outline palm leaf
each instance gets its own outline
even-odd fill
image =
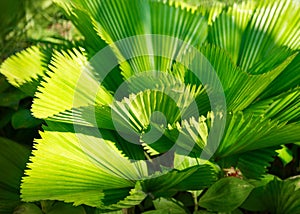
[[[205,164],[199,164],[199,163],[184,167],[182,170],[177,170],[175,169],[167,173],[155,173],[159,175],[155,175],[147,179],[142,181],[142,185],[145,192],[155,198],[160,197],[169,197],[178,191],[193,190],[197,190],[202,189],[209,186],[218,179],[218,175],[219,171],[211,165],[207,163]]]
[[[129,98],[125,98],[120,102],[115,102],[112,108],[115,113],[118,117],[123,118],[125,124],[130,124],[135,131],[140,133],[146,130],[151,121],[151,116],[153,112],[161,112],[165,116],[167,124],[173,124],[177,121],[182,117],[184,117],[184,107],[188,106],[188,102],[190,97],[187,93],[180,94],[176,93],[165,93],[160,91],[154,90],[147,90],[136,94],[132,94]],[[158,114],[156,118],[152,118],[155,122],[159,124],[163,124],[162,119]],[[127,128],[127,125],[123,126]]]
[[[261,211],[266,211],[277,214],[284,213],[291,214],[300,212],[299,211],[300,206],[298,198],[299,198],[300,192],[297,186],[299,181],[297,178],[293,178],[282,181],[276,177],[270,181],[266,184],[260,185],[252,191],[245,203],[242,207],[248,210]]]
[[[218,150],[214,153],[214,159],[218,160],[228,156],[239,154],[258,149],[262,149],[268,147],[276,146],[289,143],[298,142],[300,137],[299,133],[299,123],[284,124],[259,116],[253,116],[252,113],[247,113],[237,112],[237,113],[228,113],[224,136],[222,137],[219,145],[211,144],[215,141],[208,141],[208,132],[214,124],[211,124],[214,120],[200,118],[198,120],[192,119],[188,121],[184,121],[183,126],[178,128],[182,135],[183,142],[187,145],[198,145],[198,149],[193,150],[197,154],[205,152],[208,153]],[[213,136],[217,139],[219,136]]]
[[[293,122],[282,127],[278,129],[274,129],[269,133],[264,136],[258,141],[256,145],[255,144],[252,146],[252,150],[255,146],[258,148],[263,148],[268,144],[271,146],[275,145],[274,146],[282,144],[287,144],[299,142],[299,133],[300,123],[298,122]],[[272,143],[269,142],[273,141],[272,142]]]
[[[72,51],[64,52],[60,53],[56,52],[53,57],[50,68],[53,71],[47,73],[48,76],[44,78],[44,82],[42,82],[36,94],[32,108],[33,115],[38,118],[46,118],[67,110],[69,110],[73,107],[77,108],[78,107],[85,106],[96,103],[101,104],[109,104],[112,100],[112,96],[104,89],[100,85],[88,64],[87,59],[84,54],[74,48]],[[57,93],[59,91],[59,96]]]
[[[270,97],[273,95],[277,95],[288,90],[297,86],[299,86],[300,78],[299,72],[300,64],[300,56],[299,51],[296,56],[293,60],[284,70],[268,87],[261,96],[261,97],[265,98],[266,97]]]
[[[179,190],[176,188],[176,184],[177,185],[192,175],[197,169],[197,167],[193,167],[195,168],[191,168],[184,170],[186,171],[180,171],[174,170],[165,174],[158,176],[153,177],[155,178],[150,178],[146,180],[143,181],[142,184],[144,187],[144,191],[148,194],[155,198],[162,197],[169,197],[171,196]]]
[[[259,179],[263,177],[263,175],[265,175],[267,171],[267,167],[269,167],[274,160],[274,158],[277,154],[276,149],[279,149],[276,147],[274,148],[270,147],[272,148],[267,148],[251,151],[240,155],[237,162],[237,168],[242,171],[243,177],[255,179]]]
[[[129,208],[139,204],[145,199],[147,195],[146,194],[142,189],[140,182],[137,182],[134,188],[130,190],[126,196],[127,197],[121,198],[120,197],[120,189],[112,190],[108,190],[105,195],[104,200],[104,204],[108,204],[101,209],[111,209],[116,210],[122,208]],[[117,198],[117,202],[114,203],[113,200],[110,200],[113,198],[115,202]],[[112,195],[116,197],[116,198],[113,197],[112,196]]]
[[[90,59],[101,50],[106,46],[106,44],[97,33],[94,27],[93,22],[94,21],[89,11],[84,7],[79,6],[73,2],[61,1],[55,1],[60,7],[64,9],[65,14],[72,22],[80,32],[84,38],[81,42],[81,44],[85,49],[88,58]],[[102,83],[106,88],[113,91],[117,89],[118,87],[123,81],[120,70],[116,67],[117,68],[112,69],[109,74],[108,73]],[[102,71],[102,67],[100,67],[100,71]]]
[[[90,57],[91,56],[92,56],[104,47],[105,47],[106,43],[97,35],[97,31],[95,30],[93,25],[93,21],[88,13],[84,10],[82,10],[73,6],[67,6],[66,3],[59,2],[58,5],[59,5],[63,8],[66,15],[69,20],[71,20],[74,25],[78,30],[84,37],[84,41],[83,39],[84,46]]]
[[[154,70],[165,71],[171,67],[173,59],[177,58],[178,53],[182,52],[187,48],[178,39],[184,41],[188,44],[195,45],[199,45],[206,39],[206,26],[203,17],[195,11],[189,10],[179,3],[156,1],[147,1],[112,1],[92,1],[90,4],[91,13],[95,20],[96,27],[100,36],[109,44],[131,36],[149,34],[163,35],[172,37],[151,36],[131,38],[113,47],[120,61],[124,62],[124,58],[132,58],[129,56],[135,56],[150,55],[131,59],[121,64],[121,70],[127,79],[135,73]],[[131,11],[137,11],[134,13]]]
[[[299,141],[299,137],[300,137],[298,129],[300,128],[299,124],[295,123],[289,124],[288,125],[260,117],[250,115],[239,112],[231,115],[229,115],[225,134],[221,142],[217,152],[215,153],[215,157],[221,157],[253,150],[256,149],[260,149],[273,146],[277,146],[283,144],[291,143]]]
[[[179,120],[184,115],[181,115],[181,110],[176,101],[162,92],[153,90],[147,90],[136,95],[132,94],[129,98],[125,98],[120,102],[115,102],[112,107],[112,113],[114,123],[118,132],[128,134],[125,136],[130,136],[131,142],[135,138],[139,140],[137,143],[145,143],[144,146],[148,143],[151,148],[154,146],[156,151],[161,152],[168,151],[172,145],[172,143],[160,138],[163,137],[164,131],[167,127],[168,124],[172,124]],[[180,99],[177,101],[185,101],[185,99]],[[158,128],[155,128],[157,124]]]
[[[60,113],[47,118],[47,121],[52,121],[64,123],[68,124],[72,124],[76,126],[97,127],[101,129],[115,130],[115,128],[114,124],[112,120],[111,111],[111,107],[105,105],[101,106],[97,106],[87,105],[89,106],[85,106],[77,108],[73,108],[69,110],[64,111]]]
[[[288,1],[267,1],[256,5],[252,2],[244,2],[239,4],[235,4],[229,7],[228,11],[220,14],[212,24],[209,38],[211,38],[211,42],[227,50],[232,56],[235,63],[247,71],[258,66],[254,64],[257,63],[261,59],[273,53],[276,53],[275,49],[280,46],[286,46],[294,50],[299,48],[299,13],[295,13],[295,8],[299,8],[299,5],[292,1],[286,0]],[[279,59],[282,54],[280,51],[277,51],[277,57],[271,56],[269,58],[269,64],[275,63]]]
[[[223,88],[225,94],[228,111],[235,110],[233,111],[243,110],[253,102],[266,88],[288,65],[294,59],[295,55],[289,57],[276,67],[274,69],[262,74],[251,75],[245,72],[241,69],[233,65],[227,53],[221,49],[214,46],[206,45],[199,49],[200,51],[207,59],[194,59],[198,61],[194,62],[193,55],[189,56],[185,56],[185,58],[189,63],[193,63],[193,71],[190,71],[185,68],[180,66],[176,66],[176,76],[183,76],[183,77],[187,83],[199,85],[201,80],[197,77],[204,77],[205,82],[202,82],[207,90],[208,94],[217,93],[220,86],[216,84],[216,77],[203,72],[211,71],[211,72],[215,71]]]
[[[52,53],[51,49],[43,48],[35,46],[26,49],[12,56],[5,61],[1,66],[0,72],[7,77],[9,83],[16,87],[21,89],[22,91],[31,96],[35,93],[36,89],[39,84],[41,80],[45,75],[47,69],[47,65],[51,58]]]
[[[195,118],[191,118],[188,120],[184,120],[180,123],[177,123],[173,128],[174,130],[171,129],[170,131],[166,133],[167,138],[168,137],[185,151],[187,152],[194,157],[198,157],[205,148],[207,145],[207,140],[210,128],[211,128],[209,124],[214,121],[213,116],[214,115],[208,114],[206,118],[202,115],[197,121]],[[179,135],[180,133],[180,137],[178,137]]]
[[[295,88],[288,91],[277,96],[262,100],[255,103],[249,107],[246,111],[258,115],[264,115],[265,117],[280,121],[281,122],[291,122],[299,120],[300,104],[300,90],[299,88]]]
[[[243,48],[240,53],[238,64],[243,68],[247,70],[251,68],[259,59],[269,54],[272,49],[277,46],[285,45],[293,49],[297,49],[299,42],[299,28],[296,26],[299,26],[299,13],[295,13],[295,8],[299,7],[299,5],[294,3],[294,1],[270,1],[271,3],[264,4],[264,2],[260,8],[258,8],[255,12],[245,31],[243,38]],[[284,28],[281,26],[287,26]]]
[[[160,1],[148,1],[150,0],[132,2],[127,0],[123,1],[92,1],[88,2],[80,1],[66,2],[62,3],[67,10],[71,10],[73,6],[87,12],[95,22],[95,26],[101,38],[109,44],[132,36],[146,34],[154,34],[172,36],[167,42],[161,37],[137,37],[124,42],[119,46],[113,46],[119,60],[123,62],[125,57],[133,56],[150,55],[150,57],[143,57],[132,59],[127,62],[122,63],[121,67],[123,74],[126,78],[130,77],[134,72],[149,71],[154,70],[165,71],[170,68],[173,58],[175,60],[180,48],[183,50],[187,47],[179,47],[183,44],[177,39],[185,41],[188,44],[195,45],[199,45],[203,43],[206,37],[207,29],[203,16],[188,5],[177,2],[170,1],[166,2]],[[169,48],[161,48],[162,44]],[[161,56],[165,57],[152,57],[152,55]]]
[[[197,165],[197,170],[192,174],[188,177],[173,187],[175,189],[180,191],[193,190],[200,190],[209,187],[215,182],[219,179],[219,173],[218,169],[217,169],[211,165],[206,164],[202,164],[198,166]]]
[[[236,65],[239,55],[239,51],[241,47],[242,37],[245,30],[255,7],[255,3],[251,1],[245,1],[233,4],[231,7],[231,4],[227,10],[223,10],[215,19],[209,27],[208,41],[225,50],[230,54],[232,60]]]
[[[168,87],[168,83],[164,85],[166,86],[160,90],[146,90],[137,94],[131,94],[128,98],[124,98],[121,102],[117,101],[113,103],[112,108],[113,120],[118,132],[126,133],[136,137],[138,139],[140,136],[140,141],[147,152],[151,155],[156,155],[168,151],[176,140],[172,142],[173,138],[169,137],[171,133],[167,134],[166,132],[169,132],[168,127],[173,125],[178,121],[191,117],[191,113],[195,113],[197,116],[197,112],[191,112],[188,110],[194,108],[189,108],[194,99],[197,95],[199,90],[196,90],[196,87],[190,88],[192,87],[181,85],[176,85]],[[178,94],[177,90],[183,91],[182,93]]]
[[[123,188],[130,188],[134,187],[134,180],[147,175],[147,170],[142,162],[131,163],[126,157],[125,159],[113,142],[117,141],[115,138],[112,142],[108,139],[114,136],[108,135],[107,140],[95,137],[93,129],[84,134],[80,133],[75,134],[69,126],[48,123],[48,127],[44,127],[45,132],[41,133],[42,139],[37,141],[33,155],[30,159],[32,163],[27,164],[30,170],[26,170],[26,175],[23,179],[21,187],[22,198],[24,201],[47,200],[63,200],[67,202],[73,202],[77,205],[83,203],[91,206],[102,207],[105,195],[103,191],[108,189]]]

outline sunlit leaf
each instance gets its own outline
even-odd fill
[[[284,166],[285,166],[290,163],[293,159],[293,155],[291,150],[289,150],[286,146],[282,146],[282,148],[278,150],[277,149],[278,155],[278,156],[281,160]]]
[[[35,92],[38,85],[42,77],[44,77],[47,69],[47,63],[49,63],[52,54],[51,50],[35,46],[26,49],[7,59],[1,66],[0,73],[4,74],[7,78],[9,83],[14,86],[19,88],[27,94],[32,96]]]
[[[132,163],[122,155],[120,151],[116,149],[113,138],[107,132],[107,140],[93,136],[96,132],[87,129],[85,133],[75,133],[67,126],[48,123],[48,127],[44,127],[45,132],[41,133],[42,139],[37,141],[33,155],[30,159],[32,162],[28,166],[31,170],[26,170],[22,185],[22,198],[24,201],[47,200],[63,200],[67,202],[73,202],[75,205],[84,204],[97,207],[104,207],[103,201],[105,197],[104,190],[119,188],[124,188],[129,189],[134,186],[133,180],[140,178],[147,175],[146,167],[138,163]]]
[[[32,108],[33,115],[38,118],[46,118],[54,115],[66,110],[69,110],[73,107],[80,107],[95,103],[102,104],[107,104],[111,102],[111,95],[106,90],[102,88],[91,70],[89,70],[87,59],[84,54],[74,48],[73,51],[63,52],[55,52],[50,68],[54,72],[48,72],[48,77],[45,77],[44,80],[38,88],[38,91],[35,95]]]

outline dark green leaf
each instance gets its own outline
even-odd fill
[[[183,214],[188,212],[182,207],[184,207],[182,203],[172,198],[170,199],[160,198],[153,201],[156,210],[161,210],[165,212],[163,213],[174,214]],[[162,213],[160,212],[155,212],[158,213]]]
[[[241,206],[241,208],[252,211],[262,211],[266,210],[266,206],[264,201],[261,199],[264,197],[265,193],[265,187],[268,183],[274,179],[274,176],[272,175],[267,174],[260,180],[250,180],[248,181],[256,187],[251,191],[251,192],[247,198],[243,203]]]
[[[233,211],[243,203],[250,193],[254,187],[254,186],[247,182],[238,178],[232,177],[227,177],[229,178],[224,178],[218,181],[210,187],[206,193],[200,198],[199,203],[200,206],[212,211],[227,212]]]
[[[232,114],[231,113],[226,117],[227,121],[226,130],[222,140],[215,154],[215,157],[220,158],[231,155],[269,147],[278,146],[282,144],[292,143],[300,141],[300,123],[291,123],[286,125],[285,123],[280,123],[277,121],[270,120],[261,116],[256,116],[249,112],[244,113],[240,112],[236,112]]]
[[[14,214],[43,214],[42,210],[36,205],[32,203],[24,203],[17,207],[13,213]]]
[[[276,147],[274,148],[270,147],[272,148],[268,148],[250,151],[239,155],[238,161],[236,166],[242,172],[243,176],[247,178],[258,179],[262,177],[266,172],[267,171],[267,167],[269,167],[277,154],[275,150],[278,148]]]
[[[40,200],[42,210],[44,213],[48,213],[48,212],[52,207],[55,203],[55,201],[45,200],[41,201]]]
[[[249,196],[245,202],[242,207],[248,210],[255,211],[267,211],[271,213],[278,214],[284,213],[285,214],[292,214],[300,212],[300,203],[299,199],[300,195],[299,182],[299,178],[295,177],[283,181],[275,177],[271,182],[268,178],[257,184],[258,185]]]
[[[276,95],[288,90],[297,86],[299,86],[300,78],[299,71],[300,73],[300,54],[299,51],[297,55],[293,60],[284,70],[268,87],[263,94],[262,97],[269,97],[272,95]]]
[[[7,81],[4,76],[0,75],[0,93],[4,92],[4,91],[10,87],[9,83]]]
[[[291,214],[300,213],[300,203],[299,199],[300,195],[300,189],[296,189],[296,183],[297,185],[298,181],[292,182],[289,180],[281,181],[275,178],[275,179],[266,185],[262,199],[265,205],[266,209],[272,213],[279,214],[283,213],[287,214]]]
[[[257,102],[250,106],[249,107],[245,112],[251,112],[255,114],[256,115],[261,115],[268,118],[282,122],[294,122],[298,120],[299,120],[300,114],[300,88],[296,87],[288,91],[273,97],[267,98],[269,99],[264,99]]]
[[[12,211],[20,201],[20,194],[19,190],[20,188],[21,178],[23,175],[26,163],[27,163],[30,152],[29,148],[28,148],[8,139],[0,137],[0,172],[1,170],[0,177],[0,213],[12,213]]]
[[[82,206],[77,207],[73,206],[70,204],[68,204],[60,202],[56,202],[52,207],[47,214],[79,214],[87,214]]]
[[[41,124],[42,121],[33,117],[31,114],[30,110],[27,109],[23,109],[18,111],[12,116],[12,124],[13,128],[17,129],[24,128],[31,128],[36,126],[40,124]]]
[[[17,108],[20,101],[22,99],[28,96],[22,92],[18,90],[14,90],[12,91],[0,93],[0,106],[4,107],[8,107],[16,109]]]
[[[4,127],[6,125],[11,121],[11,118],[14,112],[14,110],[7,108],[0,108],[0,129]]]

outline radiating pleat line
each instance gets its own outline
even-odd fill
[[[36,46],[32,46],[10,57],[3,62],[0,69],[0,73],[6,76],[9,83],[18,88],[19,88],[26,93],[31,96],[34,94],[39,83],[41,77],[44,77],[47,70],[47,61],[50,60],[52,53],[52,49],[40,48]]]
[[[270,165],[277,153],[275,152],[276,148],[269,148],[258,150],[253,151],[242,154],[238,160],[237,165],[238,169],[242,172],[243,176],[250,178],[254,178],[258,179],[263,177],[262,176],[266,173],[267,169]]]
[[[177,3],[144,0],[144,1],[131,2],[125,1],[115,1],[109,2],[105,1],[99,2],[97,6],[98,10],[91,12],[97,22],[100,36],[107,41],[108,44],[135,35],[154,33],[154,34],[167,35],[178,38],[191,43],[193,45],[199,45],[204,41],[206,36],[205,31],[205,24],[200,15],[188,10]],[[172,60],[158,57],[143,57],[132,59],[125,63],[121,64],[121,68],[125,77],[128,78],[135,72],[154,70],[166,71],[172,65]],[[153,44],[151,41],[137,41],[137,44],[124,44],[124,47],[118,50],[114,49],[119,57],[122,57],[127,50],[129,50],[133,53],[143,53],[148,51],[150,55]],[[173,52],[168,54],[173,57],[174,49],[174,45],[176,48],[176,44],[166,44],[169,46],[164,48],[165,51],[169,49]],[[173,17],[174,14],[175,19],[168,17]],[[135,8],[131,8],[133,4]],[[134,13],[130,12],[134,9]]]
[[[84,66],[88,65],[86,57],[81,53],[74,49],[75,54],[71,52],[65,53],[60,53],[56,52],[51,65],[50,68],[53,72],[48,73],[49,77],[45,77],[39,88],[38,86],[38,91],[35,95],[32,108],[33,115],[38,118],[46,118],[67,110],[71,110],[73,108],[90,105],[96,103],[101,104],[109,104],[112,100],[112,96],[104,89],[93,75],[91,71],[87,71]]]

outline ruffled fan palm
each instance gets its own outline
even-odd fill
[[[60,200],[78,205],[83,204],[104,209],[128,208],[138,204],[147,197],[171,196],[178,191],[189,190],[200,190],[213,184],[222,176],[220,168],[238,167],[244,178],[261,178],[281,145],[300,141],[300,133],[299,44],[299,1],[244,1],[230,5],[218,2],[183,3],[179,1],[163,0],[78,0],[56,1],[84,37],[77,47],[66,51],[34,46],[11,57],[1,66],[1,73],[5,75],[10,83],[30,95],[34,95],[32,114],[46,122],[41,133],[41,139],[37,139],[21,184],[21,196],[24,201],[51,200]],[[211,82],[205,83],[196,74],[211,69],[215,70],[223,89],[227,109],[218,111],[209,104]],[[196,61],[197,66],[192,70],[175,60],[189,53],[191,46],[202,54],[207,61]],[[138,35],[163,35],[172,38],[169,43],[145,39],[137,40],[137,44],[119,47],[116,42]],[[104,75],[108,58],[97,58],[97,53],[107,45],[111,46],[112,59],[120,64]],[[150,56],[156,47],[173,59],[160,56]],[[209,145],[210,135],[220,141],[218,147],[212,149]],[[226,119],[224,126],[211,133],[218,120]],[[148,53],[148,55],[127,59],[128,53]],[[188,60],[191,64],[194,59],[191,54]],[[196,104],[197,112],[193,111],[192,104]],[[181,41],[189,46],[178,46]]]

